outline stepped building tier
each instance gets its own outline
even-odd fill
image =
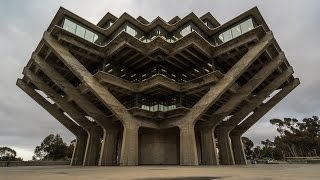
[[[60,8],[42,38],[23,71],[23,77],[16,82],[19,87],[76,136],[76,143],[71,164],[88,166],[97,165],[147,165],[151,164],[196,165],[222,165],[247,164],[241,140],[241,136],[273,107],[301,83],[293,75],[293,70],[270,30],[256,7],[221,25],[209,12],[200,18],[192,13],[183,18],[175,17],[168,22],[158,17],[150,23],[142,17],[135,18],[125,13],[118,18],[108,12],[96,26],[66,9]]]

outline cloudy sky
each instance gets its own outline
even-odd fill
[[[176,15],[183,17],[192,12],[200,17],[207,12],[211,12],[221,24],[226,22],[234,17],[255,6],[259,8],[267,23],[272,30],[278,42],[284,51],[289,61],[294,68],[296,77],[299,77],[302,83],[299,87],[280,103],[245,134],[257,144],[268,138],[272,139],[276,134],[275,129],[267,121],[272,118],[295,117],[300,119],[320,114],[320,82],[319,78],[320,56],[320,39],[319,35],[320,29],[320,1],[316,0],[240,0],[138,0],[93,0],[89,1],[85,0],[33,0],[27,1],[19,0],[0,0],[0,53],[1,57],[0,68],[0,146],[8,146],[14,148],[24,160],[31,159],[35,146],[39,144],[45,136],[51,133],[60,133],[67,143],[74,138],[66,129],[30,98],[14,85],[17,78],[22,77],[22,70],[59,7],[62,6],[93,23],[97,23],[106,13],[110,12],[118,17],[125,11],[135,17],[142,16],[151,21],[158,16],[168,21]]]

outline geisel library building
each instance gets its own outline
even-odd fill
[[[167,22],[159,17],[150,22],[142,17],[135,18],[125,13],[118,18],[108,12],[97,25],[93,24],[61,7],[23,70],[23,78],[17,80],[18,86],[77,137],[71,165],[147,165],[151,164],[176,165],[220,165],[247,164],[241,140],[241,136],[272,108],[290,93],[301,82],[293,76],[293,70],[257,8],[252,9],[222,25],[209,13],[199,17],[192,13],[183,18],[175,17]]]

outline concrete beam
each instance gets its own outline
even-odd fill
[[[232,96],[231,97],[229,101],[228,101],[221,107],[211,116],[209,124],[214,126],[215,127],[222,122],[223,119],[227,116],[244,100],[273,72],[283,63],[285,58],[283,53],[280,53],[278,56],[266,65],[256,74],[242,87],[239,89],[237,93]]]
[[[269,95],[283,84],[293,73],[293,69],[294,68],[290,67],[277,77],[264,88],[264,89],[251,99],[247,105],[243,107],[236,113],[227,121],[223,122],[222,123],[223,126],[228,126],[230,127],[230,131],[237,125],[249,114],[263,102]]]
[[[138,134],[139,126],[138,126],[135,124],[126,124],[128,125],[124,126],[124,130],[123,134],[121,150],[120,165],[123,166],[127,166],[138,165],[139,161],[138,162],[139,158],[138,144]]]
[[[260,92],[255,96],[253,98],[247,105],[243,107],[227,121],[221,123],[221,129],[218,133],[218,136],[223,137],[228,137],[232,129],[239,123],[251,112],[258,106],[262,103],[262,101],[266,98],[275,90],[279,87],[291,76],[293,72],[292,68],[289,68],[284,72],[276,78],[267,86]],[[236,142],[230,142],[230,139],[228,138],[225,138],[223,143],[222,138],[219,138],[220,142],[219,143],[219,148],[222,149],[226,149],[228,150],[221,152],[225,154],[220,157],[224,156],[226,160],[226,163],[233,163],[233,161],[229,158],[232,157],[232,151],[233,151],[234,162],[237,164],[242,164],[246,163],[245,156],[243,153],[242,144],[240,134],[238,138],[238,136],[231,136],[230,138],[232,139]],[[234,146],[232,146],[233,150],[231,150],[231,148],[230,143],[234,144]]]
[[[194,125],[192,124],[185,124],[180,126],[179,125],[180,131],[180,165],[199,165],[198,158],[196,143]]]
[[[72,165],[82,165],[84,157],[85,151],[84,153],[86,143],[87,135],[86,131],[79,126],[65,115],[64,115],[62,111],[58,109],[56,105],[52,104],[39,94],[33,89],[20,79],[18,79],[16,83],[18,87],[19,87],[34,100],[48,112],[55,118],[71,132],[75,135],[77,140],[72,159],[71,164]]]
[[[78,91],[75,87],[70,84],[71,83],[56,71],[43,59],[37,55],[33,53],[32,58],[33,59],[35,64],[37,64],[44,73],[58,86],[72,99],[73,99],[78,106],[83,109],[86,113],[97,121],[101,126],[106,127],[111,127],[112,122],[107,119],[106,115],[102,112],[92,103]]]
[[[47,32],[45,32],[43,38],[46,44],[57,56],[70,70],[82,83],[86,84],[92,93],[112,112],[124,125],[127,123],[133,123],[130,121],[136,121],[134,122],[139,123],[137,119],[131,115],[127,109],[102,85],[98,82],[88,70],[75,58],[66,48],[61,45]],[[149,123],[144,122],[143,125],[148,127],[155,128],[159,126],[152,122],[147,122]],[[106,121],[106,119],[103,120]]]
[[[162,75],[156,75],[142,82],[136,83],[134,83],[124,79],[105,72],[100,71],[94,75],[95,79],[96,77],[100,83],[105,83],[113,85],[135,93],[143,92],[149,89],[153,88],[157,86],[162,86],[167,88],[173,91],[180,92],[189,92],[195,89],[197,89],[210,84],[215,83],[224,75],[222,73],[216,72],[209,73],[205,75],[195,79],[189,81],[184,83],[179,83],[172,80]],[[83,85],[81,85],[81,86],[81,91],[85,92],[90,90],[87,86]],[[234,89],[237,87],[231,87]]]
[[[220,164],[225,165],[234,165],[235,163],[233,154],[231,144],[229,137],[228,129],[224,129],[226,128],[223,126],[218,127],[220,128],[216,128],[217,135],[218,139],[218,146],[219,152]]]
[[[266,103],[265,104],[261,103],[262,105],[258,107],[258,109],[243,122],[239,125],[234,128],[230,133],[230,137],[233,150],[232,149],[235,160],[235,164],[246,164],[246,160],[241,139],[242,134],[244,133],[252,126],[262,117],[272,108],[278,103],[294,89],[300,84],[299,79],[295,79],[295,80],[285,87],[273,97]]]
[[[99,165],[102,166],[108,166],[117,165],[115,164],[116,160],[116,146],[117,136],[118,130],[114,128],[115,129],[111,129],[105,133],[104,134],[103,141],[101,147],[101,151],[99,161]]]
[[[220,79],[218,83],[211,87],[209,91],[195,104],[189,113],[188,112],[184,118],[183,116],[183,121],[186,121],[194,123],[202,116],[204,112],[210,108],[223,94],[225,92],[231,87],[234,83],[250,66],[264,51],[273,41],[273,36],[271,32],[269,32],[258,42],[256,46],[251,49],[225,74],[225,76]]]
[[[97,126],[96,122],[92,122],[90,121],[82,115],[81,114],[70,102],[69,103],[66,97],[64,97],[60,96],[57,92],[50,87],[32,72],[28,69],[24,67],[23,73],[36,87],[42,91],[49,97],[65,112],[74,120],[88,132],[92,130],[100,131],[102,134],[102,129],[98,126]]]
[[[67,94],[70,98],[74,100],[77,105],[81,108],[90,116],[98,122],[98,123],[103,129],[103,133],[106,133],[110,129],[112,129],[112,121],[108,119],[106,115],[102,112],[92,103],[85,97],[62,76],[57,72],[39,56],[35,54],[33,54],[32,58],[34,61],[47,76]],[[93,146],[97,146],[97,143],[100,139],[100,135],[96,132],[91,131],[89,135],[87,144],[85,160],[84,165],[97,165],[96,157],[97,153],[96,148],[98,147],[90,147]],[[99,140],[97,139],[99,135]]]
[[[218,165],[218,159],[216,146],[216,142],[214,134],[214,130],[213,127],[202,127],[200,130],[201,141],[201,145],[202,151],[201,150],[202,160],[202,164],[205,165]]]
[[[231,142],[233,155],[235,163],[235,164],[240,165],[246,165],[247,163],[246,155],[244,151],[243,144],[241,139],[241,135],[232,135],[230,136]]]
[[[252,126],[262,117],[277,104],[284,98],[294,89],[301,83],[297,77],[295,80],[285,87],[268,101],[268,102],[261,104],[257,110],[244,121],[233,129],[231,132],[231,134],[242,134],[244,133]]]
[[[99,138],[99,140],[103,133],[102,127],[98,126],[96,122],[91,122],[85,117],[69,102],[68,101],[66,97],[62,97],[58,94],[55,91],[39,78],[28,69],[25,68],[23,72],[23,73],[37,88],[41,90],[49,97],[65,112],[84,129],[88,134],[89,138],[93,137],[92,133],[93,134],[97,134]],[[88,151],[85,152],[85,157],[90,157],[93,159],[92,160],[84,158],[84,165],[96,165],[96,161],[95,160],[97,155],[97,151],[92,152]],[[100,144],[90,144],[91,140],[90,139],[87,141],[87,150],[89,150],[96,149],[92,147],[88,147],[89,146],[97,146]],[[92,155],[87,155],[88,153]]]
[[[133,118],[128,111],[111,93],[98,82],[93,76],[66,48],[61,45],[47,32],[45,32],[43,38],[46,44],[55,54],[69,69],[82,83],[85,83],[93,94],[124,124],[125,124],[129,121],[132,121]]]

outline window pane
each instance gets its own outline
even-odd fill
[[[97,38],[98,40],[98,35],[96,34],[94,34],[93,41],[94,42],[96,42]]]
[[[251,18],[249,19],[244,22],[240,24],[241,26],[242,33],[245,33],[253,29],[254,28],[252,19]]]
[[[228,30],[223,33],[224,38],[224,42],[226,42],[232,39],[232,37],[231,30]]]
[[[85,34],[85,30],[86,31],[82,26],[78,25],[77,24],[76,31],[76,35],[80,36],[80,37],[84,38]]]
[[[234,27],[230,30],[232,30],[232,34],[233,38],[235,38],[241,35],[242,34],[241,31],[240,25],[238,25]]]
[[[190,33],[191,33],[191,25],[188,25],[180,31],[181,36],[185,36]]]
[[[86,30],[85,37],[85,39],[91,42],[94,42],[94,35],[96,35],[92,32],[88,30]]]
[[[219,43],[221,43],[225,42],[224,39],[223,34],[220,34],[218,37]]]
[[[137,31],[131,27],[129,26],[126,27],[126,32],[131,35],[135,37],[137,35]]]
[[[67,19],[64,20],[63,29],[64,29],[72,33],[75,33],[76,28],[76,24],[73,22]]]

